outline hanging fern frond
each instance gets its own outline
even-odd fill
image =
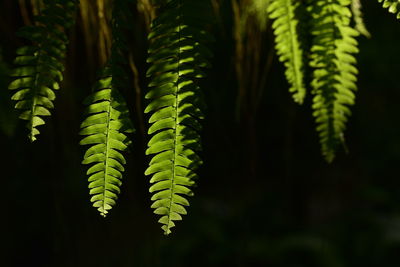
[[[203,28],[208,21],[206,14],[211,11],[207,1],[189,0],[169,1],[163,8],[160,16],[153,21],[149,40],[150,44],[148,62],[152,64],[146,75],[152,79],[149,85],[150,89],[145,98],[152,100],[144,111],[152,114],[148,122],[152,124],[147,133],[153,135],[148,144],[147,155],[154,155],[145,174],[152,175],[150,191],[153,195],[151,199],[156,214],[161,215],[160,222],[166,235],[171,233],[171,228],[175,225],[174,221],[182,219],[181,215],[186,214],[185,206],[190,205],[186,197],[193,195],[191,189],[197,176],[195,171],[203,163],[197,153],[201,150],[201,144],[199,132],[201,128],[200,120],[204,118],[199,106],[199,98],[200,90],[196,80],[205,76],[201,69],[210,65],[207,59],[212,54],[203,44],[213,39]]]
[[[271,0],[268,9],[269,17],[274,20],[272,27],[274,31],[275,37],[276,48],[279,59],[286,67],[285,75],[290,85],[290,91],[293,95],[294,101],[300,104],[302,104],[306,95],[306,89],[304,83],[304,79],[303,75],[304,71],[303,66],[303,51],[301,47],[297,29],[299,21],[296,16],[297,10],[300,6],[301,2],[296,0]]]
[[[120,190],[122,175],[126,161],[122,154],[128,147],[131,142],[125,134],[133,132],[133,127],[129,117],[129,111],[125,102],[122,97],[115,88],[113,84],[114,83],[110,68],[106,68],[102,76],[94,88],[94,93],[84,101],[89,105],[86,111],[88,117],[82,122],[80,134],[87,136],[79,143],[82,145],[90,145],[84,156],[83,164],[88,164],[92,165],[88,170],[90,194],[93,195],[91,199],[93,206],[97,208],[102,216],[106,216],[108,212],[114,205]]]
[[[312,84],[314,97],[313,101],[314,117],[315,115],[323,155],[328,162],[331,162],[334,158],[338,145],[344,143],[344,132],[348,118],[351,113],[349,106],[354,104],[355,98],[354,92],[357,88],[356,85],[358,69],[355,67],[356,61],[354,54],[358,53],[357,42],[355,37],[359,35],[357,31],[350,27],[351,13],[349,7],[351,0],[311,0],[310,3],[312,34],[314,36],[311,51],[311,60],[310,65],[314,69]]]
[[[31,41],[34,45],[22,47],[17,50],[17,56],[14,62],[18,67],[12,71],[11,75],[15,80],[9,85],[9,89],[18,91],[11,98],[16,101],[15,108],[22,110],[20,118],[27,121],[27,127],[29,131],[28,137],[32,142],[36,140],[39,133],[38,126],[45,124],[42,117],[51,115],[49,109],[54,108],[53,102],[55,98],[54,90],[58,90],[60,87],[59,83],[62,81],[64,68],[63,63],[67,48],[68,39],[65,33],[65,29],[69,28],[74,22],[74,13],[76,5],[75,1],[69,0],[51,0],[45,1],[45,8],[40,16],[35,17],[36,25],[24,27],[20,30],[19,35]]]
[[[362,9],[362,5],[360,0],[352,0],[351,9],[353,14],[355,25],[355,29],[361,34],[368,38],[372,37],[371,36],[371,35],[367,29],[367,28],[364,22],[363,14]]]
[[[92,205],[97,208],[101,215],[105,217],[109,211],[116,203],[122,182],[122,175],[126,161],[123,154],[128,148],[131,142],[127,135],[134,132],[127,105],[119,91],[119,89],[127,85],[126,75],[122,66],[127,60],[122,56],[125,51],[125,39],[121,29],[126,25],[126,20],[131,14],[128,7],[129,0],[114,0],[113,7],[112,30],[113,39],[111,50],[111,55],[108,64],[103,70],[99,80],[94,87],[93,93],[85,100],[85,104],[89,105],[86,111],[88,117],[82,122],[80,134],[87,136],[79,143],[82,145],[90,145],[84,156],[83,164],[88,164],[92,166],[87,170]]]
[[[383,8],[388,9],[389,12],[393,14],[396,14],[397,19],[400,19],[400,0],[378,0],[379,3],[382,3]]]

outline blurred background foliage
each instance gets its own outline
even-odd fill
[[[109,23],[111,1],[95,0],[82,0],[76,26],[71,31],[65,79],[56,100],[56,108],[36,143],[29,144],[23,124],[16,119],[7,87],[9,80],[7,72],[11,67],[16,48],[25,42],[14,34],[21,26],[32,23],[32,16],[40,12],[41,0],[1,0],[0,6],[0,144],[3,154],[1,162],[3,222],[1,238],[1,266],[153,266],[262,266],[291,267],[400,266],[400,184],[397,167],[400,161],[399,101],[400,97],[399,72],[400,23],[375,1],[363,1],[367,28],[373,37],[360,39],[359,70],[360,74],[358,98],[347,132],[348,155],[341,151],[333,165],[326,164],[320,154],[318,140],[309,105],[299,106],[293,103],[283,73],[283,68],[274,55],[272,34],[265,11],[264,0],[212,0],[215,23],[209,27],[217,39],[211,46],[214,52],[213,68],[203,86],[207,105],[204,138],[204,164],[189,214],[172,235],[164,238],[150,209],[149,182],[143,173],[148,160],[144,155],[146,140],[147,117],[143,117],[143,94],[146,90],[146,35],[155,12],[150,0],[137,0],[132,6],[134,13],[128,35],[131,83],[124,92],[131,109],[137,130],[119,202],[107,219],[102,218],[90,204],[84,167],[80,164],[83,154],[78,134],[83,109],[82,100],[89,94],[97,72],[108,56],[111,37]]]

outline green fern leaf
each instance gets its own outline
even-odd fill
[[[87,136],[80,141],[80,145],[90,145],[90,148],[86,151],[82,164],[87,164],[91,165],[87,172],[91,197],[94,207],[98,208],[101,215],[105,217],[108,212],[115,204],[120,190],[122,175],[126,161],[122,153],[126,151],[131,142],[126,134],[134,132],[132,124],[129,118],[129,111],[125,102],[113,85],[113,77],[109,68],[105,68],[104,73],[95,86],[93,94],[87,98],[85,102],[89,105],[86,110],[87,118],[82,122],[80,134]]]
[[[94,92],[84,101],[89,105],[86,110],[87,118],[82,122],[80,134],[87,136],[79,143],[82,145],[90,145],[86,152],[82,163],[91,165],[87,172],[89,184],[91,199],[93,206],[97,208],[101,215],[105,217],[109,211],[116,203],[122,181],[122,175],[126,161],[123,154],[128,148],[131,142],[126,134],[135,132],[130,118],[129,110],[125,101],[119,91],[122,87],[126,86],[126,76],[123,67],[127,60],[122,56],[126,51],[125,39],[123,32],[123,28],[127,25],[126,20],[131,14],[129,8],[129,0],[114,0],[113,4],[112,29],[113,41],[109,60],[94,88]]]
[[[211,52],[202,44],[213,39],[203,28],[208,19],[202,11],[209,8],[205,1],[189,0],[168,1],[164,7],[163,12],[152,24],[152,30],[149,36],[150,44],[148,62],[152,64],[147,73],[151,80],[149,84],[150,90],[145,97],[151,100],[144,112],[152,114],[149,121],[152,125],[147,132],[153,136],[148,144],[147,155],[154,155],[145,173],[152,176],[150,191],[153,195],[151,199],[154,203],[152,207],[155,213],[161,216],[160,221],[165,234],[171,233],[171,228],[175,226],[174,221],[181,220],[181,215],[186,214],[186,208],[189,204],[187,197],[193,195],[191,188],[194,184],[197,177],[196,170],[202,163],[198,153],[201,149],[199,132],[201,128],[200,120],[204,118],[199,106],[199,100],[200,88],[195,81],[205,76],[201,69],[210,65],[207,59],[211,56]]]
[[[400,0],[378,0],[379,3],[382,3],[383,8],[388,9],[389,12],[395,14],[396,14],[397,19],[400,19]]]
[[[297,27],[299,22],[296,17],[296,13],[301,3],[296,0],[271,0],[268,9],[269,17],[274,20],[272,27],[274,29],[276,48],[280,61],[283,62],[286,68],[285,75],[291,87],[289,91],[294,94],[292,95],[296,103],[302,104],[306,95],[306,89],[304,84],[303,71],[303,52],[299,40]]]
[[[63,75],[64,67],[62,63],[66,53],[68,39],[64,30],[72,25],[74,21],[73,16],[76,4],[75,1],[59,0],[54,1],[45,1],[45,8],[40,16],[35,18],[37,25],[25,27],[20,30],[19,35],[33,42],[33,46],[28,46],[22,47],[17,50],[17,56],[14,62],[18,67],[12,71],[11,75],[14,79],[9,86],[9,90],[16,90],[11,99],[16,101],[15,108],[22,110],[20,118],[28,121],[27,126],[29,130],[28,138],[33,142],[39,133],[38,126],[45,124],[42,117],[51,115],[49,110],[54,108],[53,102],[55,98],[54,90],[59,90]]]
[[[344,132],[348,118],[351,113],[349,106],[354,104],[355,98],[354,92],[357,88],[356,85],[358,69],[355,67],[356,61],[354,54],[358,53],[357,42],[355,37],[359,35],[357,31],[350,27],[351,13],[349,7],[351,0],[312,0],[310,7],[312,19],[311,23],[312,27],[313,42],[311,50],[311,60],[310,65],[314,69],[312,85],[314,97],[313,102],[313,108],[322,147],[322,153],[327,161],[331,162],[334,158],[338,145],[344,142]]]

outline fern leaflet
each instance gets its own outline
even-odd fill
[[[389,13],[398,14],[396,15],[397,19],[400,19],[400,0],[378,0],[379,3],[382,3],[383,8],[388,9]]]
[[[303,72],[303,52],[299,40],[297,27],[299,22],[296,16],[296,12],[300,5],[300,2],[296,0],[272,0],[268,6],[269,17],[274,20],[272,27],[274,29],[276,48],[280,61],[283,62],[286,68],[285,75],[291,87],[289,91],[294,94],[292,95],[296,103],[302,104],[306,95],[306,91],[304,83]]]
[[[331,162],[334,158],[337,147],[339,144],[344,142],[344,132],[348,118],[351,113],[349,106],[354,104],[355,98],[354,91],[357,89],[356,84],[358,71],[355,65],[356,61],[354,54],[358,53],[357,42],[355,38],[359,33],[350,26],[351,13],[349,7],[351,0],[311,0],[310,8],[312,19],[311,23],[312,29],[313,41],[311,51],[311,59],[310,66],[314,68],[312,84],[314,97],[313,102],[314,115],[316,119],[317,129],[319,133],[322,149],[322,153],[327,161]]]
[[[28,138],[33,142],[39,133],[38,126],[45,124],[42,117],[51,115],[49,109],[54,108],[53,102],[55,98],[54,90],[58,90],[60,88],[59,84],[63,78],[62,74],[64,69],[62,62],[65,56],[67,47],[68,39],[64,30],[72,25],[74,21],[73,17],[76,4],[75,1],[63,0],[57,0],[53,1],[45,1],[45,8],[40,16],[35,18],[37,25],[24,27],[20,30],[19,34],[24,37],[33,42],[33,46],[28,46],[22,47],[17,50],[17,56],[14,62],[18,67],[13,70],[11,74],[15,79],[9,86],[9,90],[18,90],[13,94],[12,99],[16,101],[15,108],[23,110],[19,118],[28,121],[27,126],[29,130]]]
[[[150,42],[148,62],[152,64],[147,73],[151,80],[149,84],[150,89],[145,98],[152,100],[144,111],[152,114],[149,120],[152,124],[148,131],[149,134],[153,135],[148,144],[147,155],[154,155],[145,174],[152,175],[150,191],[153,195],[152,197],[154,212],[161,216],[160,221],[165,234],[169,234],[175,225],[174,221],[182,219],[181,215],[187,214],[184,206],[190,205],[186,197],[194,195],[189,187],[194,185],[194,180],[198,175],[194,172],[203,163],[197,154],[201,149],[199,132],[201,128],[200,120],[204,117],[198,105],[200,89],[196,83],[197,79],[204,77],[201,68],[210,66],[207,58],[212,55],[203,43],[213,39],[202,29],[207,20],[202,11],[208,9],[207,2],[194,0],[173,0],[164,5],[162,14],[152,23],[152,30],[148,37]]]

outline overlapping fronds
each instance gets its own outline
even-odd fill
[[[127,16],[131,15],[128,6],[129,0],[114,0],[113,7],[112,32],[113,38],[111,52],[108,64],[103,70],[99,80],[94,87],[94,92],[85,101],[88,106],[86,112],[87,118],[82,122],[80,134],[87,136],[79,143],[82,145],[90,145],[84,156],[83,164],[88,164],[92,166],[87,170],[91,199],[93,206],[97,208],[101,215],[105,217],[109,211],[116,203],[122,182],[122,175],[126,161],[123,154],[128,148],[131,142],[127,134],[134,132],[132,123],[130,119],[129,110],[125,101],[119,91],[122,87],[126,86],[126,75],[123,69],[123,65],[126,60],[123,56],[125,45],[124,36],[121,29],[125,24]]]
[[[93,195],[91,199],[93,206],[97,208],[103,217],[105,216],[115,203],[120,190],[122,175],[126,161],[122,154],[128,147],[131,142],[125,133],[133,133],[133,128],[129,116],[129,111],[125,102],[113,85],[113,79],[111,69],[106,68],[101,78],[94,87],[94,93],[85,100],[86,104],[89,104],[86,113],[88,117],[82,122],[80,134],[87,136],[79,143],[82,145],[90,145],[84,156],[83,164],[90,164],[92,165],[88,170],[90,194]]]
[[[351,13],[349,9],[350,0],[310,0],[310,6],[313,41],[311,51],[311,67],[314,68],[312,85],[314,97],[313,102],[314,115],[315,117],[322,147],[322,152],[327,161],[331,162],[334,158],[338,145],[344,142],[344,132],[348,118],[351,113],[349,106],[354,104],[357,76],[356,60],[354,54],[358,53],[357,42],[355,38],[359,33],[350,27]]]
[[[302,2],[295,0],[271,0],[268,9],[269,17],[274,20],[272,27],[274,31],[277,54],[279,55],[279,60],[284,63],[286,69],[285,74],[290,86],[289,90],[293,95],[295,102],[302,104],[306,95],[306,89],[304,84],[303,53],[300,43],[298,32],[298,27],[299,21],[296,16],[297,10]]]
[[[379,3],[382,3],[383,8],[387,8],[390,13],[396,14],[397,19],[400,19],[400,0],[378,0]]]
[[[55,98],[54,90],[58,90],[60,87],[59,83],[63,78],[63,72],[64,68],[63,63],[67,47],[68,39],[65,33],[65,29],[71,26],[74,21],[74,12],[76,4],[74,0],[49,0],[45,2],[45,7],[41,15],[35,18],[36,25],[24,27],[20,30],[19,34],[32,42],[32,46],[26,46],[22,47],[17,50],[17,56],[14,62],[18,67],[10,74],[16,79],[9,85],[9,89],[18,91],[11,98],[16,101],[15,108],[22,110],[20,118],[27,121],[27,127],[29,130],[28,138],[33,142],[40,131],[36,127],[45,123],[42,117],[51,115],[49,110],[54,107],[53,102]]]
[[[153,21],[149,40],[150,44],[148,62],[152,64],[147,73],[151,80],[149,84],[150,89],[146,98],[151,100],[145,111],[152,114],[148,122],[152,124],[147,133],[153,135],[148,144],[147,155],[154,155],[145,174],[152,176],[150,191],[153,195],[152,197],[154,212],[161,216],[160,221],[165,234],[169,234],[174,226],[174,221],[182,219],[181,215],[186,214],[185,206],[190,205],[186,197],[193,195],[191,188],[197,175],[195,171],[203,163],[197,154],[201,149],[199,132],[201,128],[200,120],[204,117],[198,105],[200,88],[196,83],[197,79],[204,77],[201,68],[210,66],[207,60],[211,53],[203,44],[212,39],[204,29],[204,25],[208,20],[205,12],[212,12],[207,1],[189,0],[172,0],[163,6],[161,15]]]

